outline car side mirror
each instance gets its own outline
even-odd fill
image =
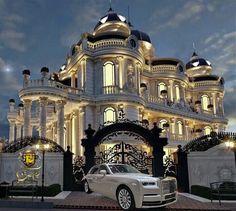
[[[100,174],[101,174],[105,176],[107,173],[107,171],[105,170],[100,170]]]

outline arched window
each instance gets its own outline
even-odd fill
[[[107,125],[113,123],[111,122],[115,122],[116,118],[116,110],[112,107],[108,107],[104,109],[104,124]]]
[[[210,126],[206,126],[205,128],[204,126],[204,135],[210,135],[211,131],[212,133],[212,128]]]
[[[201,97],[201,101],[202,109],[204,110],[208,110],[207,106],[210,104],[210,101],[208,96],[206,95],[202,95]]]
[[[161,82],[162,83],[159,83],[157,88],[158,90],[157,89],[158,93],[158,97],[162,97],[164,96],[160,93],[164,90],[168,91],[167,90],[167,87],[165,83]]]
[[[180,121],[178,121],[177,124],[178,133],[179,135],[183,135],[183,123]]]
[[[163,126],[166,122],[167,124],[167,120],[163,119],[159,121],[159,128],[164,129]]]
[[[180,99],[180,90],[179,85],[175,85],[175,90],[176,96],[175,96],[177,101],[181,100]]]
[[[110,62],[110,61],[106,62],[105,62],[103,66],[103,86],[114,86],[115,84],[115,67],[114,63]]]

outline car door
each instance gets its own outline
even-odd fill
[[[98,192],[97,181],[97,179],[99,175],[99,166],[94,166],[89,173],[90,174],[87,174],[86,178],[89,184],[89,187],[92,191],[97,192]]]
[[[107,165],[100,165],[99,171],[99,175],[98,175],[96,183],[97,183],[97,188],[99,189],[98,192],[104,195],[109,197],[110,195],[110,176],[111,176],[109,171],[106,166]],[[100,173],[101,170],[105,170],[107,173],[105,175],[101,174]]]

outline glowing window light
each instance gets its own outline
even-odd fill
[[[106,109],[105,107],[104,114],[104,124],[108,125],[112,123],[113,121],[114,123],[116,119],[115,110],[113,107],[107,107]]]
[[[176,100],[179,101],[180,99],[180,90],[179,85],[176,85],[175,88],[176,96]]]
[[[206,61],[209,66],[211,65],[211,64],[207,59]]]
[[[119,19],[123,22],[127,21],[126,20],[126,18],[124,16],[120,15],[118,15]]]
[[[164,132],[164,128],[165,129],[163,125],[167,123],[167,120],[163,119],[159,121],[159,128],[163,129]]]
[[[183,135],[183,123],[180,121],[177,122],[178,133],[179,135]]]
[[[194,62],[191,64],[195,67],[197,67],[199,65],[199,61],[195,62]]]
[[[109,16],[106,16],[100,20],[101,23],[105,23],[107,21],[108,17]]]
[[[161,91],[166,90],[167,90],[166,84],[162,82],[158,84],[158,97],[162,97],[160,98],[164,97],[161,95]]]
[[[208,110],[207,106],[210,104],[210,101],[208,96],[206,95],[202,95],[201,98],[202,109],[204,110]]]
[[[110,62],[106,62],[103,67],[103,85],[106,86],[114,86],[115,84],[115,76],[114,78],[115,67],[114,63]]]
[[[204,135],[211,135],[209,134],[213,131],[212,130],[210,126],[206,126],[205,128],[204,126]]]

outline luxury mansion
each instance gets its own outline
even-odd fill
[[[227,120],[224,115],[223,101],[224,97],[224,78],[215,75],[211,63],[194,52],[187,64],[176,58],[160,58],[156,56],[150,37],[144,32],[134,29],[128,21],[122,16],[110,9],[105,16],[100,19],[91,33],[83,33],[78,43],[74,44],[69,51],[69,55],[59,71],[50,73],[47,67],[41,68],[41,79],[30,79],[30,70],[23,70],[23,87],[19,92],[20,103],[17,107],[14,99],[10,99],[8,118],[10,127],[9,132],[9,142],[13,142],[17,139],[34,134],[53,140],[65,148],[69,145],[73,153],[77,155],[83,155],[83,148],[80,140],[84,138],[84,131],[90,123],[92,128],[96,130],[117,121],[130,121],[139,122],[152,129],[154,121],[163,129],[162,135],[168,137],[168,144],[165,148],[167,155],[174,151],[179,144],[185,145],[188,141],[213,131],[217,132],[224,131],[227,124]],[[139,149],[150,153],[150,148],[142,142],[124,133],[112,137],[112,140],[103,142],[96,151],[98,153],[122,141],[130,143]]]

